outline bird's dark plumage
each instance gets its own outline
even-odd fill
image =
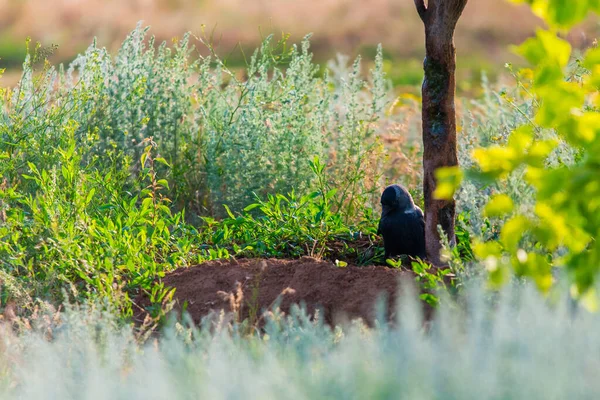
[[[426,253],[425,246],[425,236],[424,231],[425,227],[424,216],[422,210],[414,204],[412,197],[408,191],[400,185],[391,185],[386,188],[381,196],[382,214],[379,224],[378,233],[382,235],[384,240],[385,256],[386,258],[404,254],[409,256],[425,258]]]

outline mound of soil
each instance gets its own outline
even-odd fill
[[[375,266],[365,267],[348,266],[344,268],[337,267],[333,263],[306,257],[297,260],[261,259],[249,259],[208,262],[194,267],[179,269],[165,276],[162,280],[166,286],[175,287],[176,309],[187,303],[187,311],[196,323],[213,311],[218,312],[222,310],[230,312],[237,308],[242,320],[271,308],[279,297],[281,301],[280,307],[283,312],[288,312],[292,304],[304,304],[311,315],[317,308],[322,312],[327,323],[339,323],[350,319],[361,318],[370,325],[374,320],[376,303],[382,294],[387,298],[389,317],[393,318],[396,299],[400,290],[399,283],[402,277],[413,278],[412,272]]]

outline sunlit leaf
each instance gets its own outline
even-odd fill
[[[463,177],[463,173],[459,167],[447,167],[443,168],[440,168],[435,171],[436,181],[437,179],[436,188],[433,195],[437,199],[445,199],[447,200],[452,199],[456,191],[460,186]]]
[[[505,247],[510,251],[516,251],[519,243],[523,236],[523,234],[529,230],[531,226],[529,219],[521,215],[516,215],[509,220],[505,223],[502,229],[500,238]]]
[[[501,217],[511,213],[514,208],[514,204],[512,200],[508,195],[502,194],[494,195],[485,207],[484,214],[489,217]]]
[[[520,161],[519,152],[513,148],[502,146],[491,146],[487,148],[479,148],[474,150],[472,156],[479,166],[482,172],[490,177],[499,178],[514,170]]]
[[[534,133],[532,125],[523,125],[514,130],[510,135],[508,141],[508,146],[512,148],[517,152],[523,151],[529,147],[533,143],[534,137]]]
[[[491,241],[489,242],[476,242],[473,246],[473,250],[476,255],[479,259],[484,259],[491,256],[498,257],[502,256],[502,247],[499,242]]]
[[[567,29],[580,22],[584,19],[589,11],[593,10],[598,11],[597,0],[510,0],[516,3],[526,3],[530,5],[534,13],[554,27],[563,29]]]
[[[558,68],[559,72],[566,67],[569,61],[571,53],[571,45],[565,40],[559,38],[552,32],[540,29],[536,33],[536,37],[529,39],[516,49],[516,52],[522,56],[533,65],[541,65]]]
[[[573,118],[573,112],[580,109],[583,105],[585,100],[584,94],[578,85],[573,83],[562,82],[558,84],[538,90],[538,94],[542,97],[542,104],[536,116],[535,120],[539,125],[550,128],[554,128],[559,124],[570,118]]]

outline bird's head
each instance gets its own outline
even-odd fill
[[[396,210],[401,211],[405,211],[414,207],[414,203],[412,197],[408,191],[403,186],[396,184],[386,187],[382,194],[381,198],[382,212],[384,216],[391,212]]]

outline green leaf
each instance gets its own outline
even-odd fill
[[[478,259],[485,259],[489,257],[497,257],[501,256],[502,252],[502,246],[497,242],[478,242],[473,245],[473,250]]]
[[[243,211],[247,212],[252,211],[252,210],[261,206],[261,204],[257,203],[253,203],[244,208]]]
[[[149,197],[142,199],[141,210],[144,211],[150,209],[153,205],[153,199]]]
[[[230,218],[235,219],[235,216],[227,205],[223,204],[223,206],[225,209]]]
[[[89,192],[86,197],[86,199],[85,203],[88,204],[90,203],[95,193],[95,188],[92,188]]]
[[[449,200],[453,198],[456,191],[460,186],[463,176],[462,170],[457,166],[455,167],[448,167],[438,168],[435,172],[436,179],[437,181],[436,188],[433,194],[436,199]]]
[[[487,148],[478,148],[473,151],[473,157],[479,166],[482,173],[489,178],[498,179],[513,171],[520,163],[520,152],[511,147],[495,146],[491,146]]]
[[[534,140],[534,131],[532,125],[522,125],[514,130],[510,135],[508,141],[508,146],[512,148],[517,152],[522,152],[526,149],[530,147]]]
[[[167,162],[165,158],[161,157],[158,157],[154,159],[154,161],[162,164],[168,167],[171,167],[169,163]]]
[[[546,163],[546,159],[559,144],[557,140],[545,140],[541,141],[536,141],[529,149],[525,158],[526,163],[530,166],[540,168],[544,168]]]
[[[574,129],[569,130],[569,136],[575,136],[573,139],[583,143],[593,143],[598,140],[600,129],[600,113],[596,112],[584,112],[582,115],[575,116],[576,122]]]
[[[515,50],[522,56],[533,65],[555,65],[562,68],[567,66],[570,58],[571,50],[571,45],[566,41],[557,37],[554,33],[546,30],[539,29],[536,33],[536,37],[531,38],[527,40]]]
[[[593,10],[598,11],[598,4],[597,0],[510,0],[516,3],[526,3],[530,5],[534,13],[547,22],[550,26],[561,29],[567,29],[572,27],[583,20],[586,16],[588,12]]]
[[[429,304],[430,306],[435,307],[439,304],[439,298],[434,295],[428,293],[424,293],[420,295],[419,294],[419,298]]]
[[[169,189],[169,184],[167,180],[165,179],[161,179],[157,181],[157,184],[167,189]]]
[[[32,180],[37,181],[37,177],[32,176],[27,174],[23,174],[21,175],[24,179],[28,180]]]
[[[531,225],[530,221],[525,217],[521,215],[516,215],[506,222],[502,229],[500,237],[501,241],[504,245],[509,251],[516,251],[519,243],[524,233],[528,231]]]
[[[333,189],[332,189],[326,193],[325,198],[329,200],[330,199],[334,197],[337,192],[337,189],[335,188]]]
[[[499,194],[492,197],[491,199],[485,207],[484,211],[484,215],[490,217],[501,217],[506,215],[512,212],[514,208],[514,204],[512,200],[508,195],[503,194]]]
[[[145,163],[149,153],[145,152],[141,155],[140,159],[140,163],[143,169],[145,167]]]
[[[550,87],[551,86],[536,91],[541,96],[542,104],[536,116],[535,120],[539,125],[549,128],[556,128],[557,125],[563,124],[570,119],[574,118],[574,110],[579,110],[583,105],[585,100],[584,93],[576,83],[560,82]]]
[[[595,66],[600,65],[600,49],[599,47],[595,47],[588,50],[586,53],[582,63],[583,66],[588,69],[592,70]]]

